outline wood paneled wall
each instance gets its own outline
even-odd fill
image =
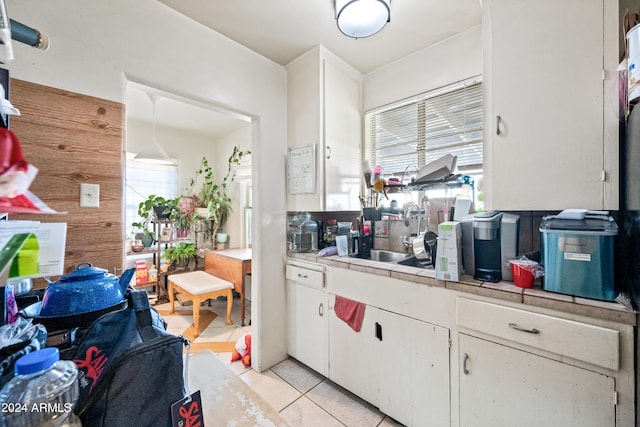
[[[62,215],[10,215],[10,219],[29,219],[44,222],[67,222],[67,234],[65,260],[65,273],[73,270],[78,263],[86,261],[112,272],[116,266],[120,275],[124,260],[123,227],[124,131],[125,121],[123,104],[11,78],[10,97],[12,104],[20,110],[21,116],[11,116],[10,128],[19,139],[27,161],[38,168],[39,172],[29,190],[58,212],[67,211]],[[100,206],[96,208],[80,207],[80,183],[100,184]]]

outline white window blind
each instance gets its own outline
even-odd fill
[[[372,165],[381,165],[383,176],[404,176],[405,184],[419,168],[446,154],[456,155],[458,171],[465,174],[482,174],[483,148],[482,85],[478,77],[417,96],[410,100],[365,113],[366,157],[370,159]]]

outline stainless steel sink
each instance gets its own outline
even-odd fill
[[[379,250],[373,249],[370,251],[371,255],[371,260],[381,262],[386,262],[397,263],[413,256],[406,253],[396,252],[385,250]]]

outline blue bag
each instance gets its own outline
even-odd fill
[[[106,314],[92,324],[76,348],[72,360],[77,364],[80,395],[75,411],[86,426],[121,426],[152,427],[171,426],[171,405],[186,396],[183,373],[183,348],[188,342],[185,338],[166,333],[164,320],[149,304],[146,290],[131,290],[127,291],[128,308]]]

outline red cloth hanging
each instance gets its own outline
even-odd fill
[[[341,296],[336,296],[335,299],[334,310],[338,318],[339,318],[349,325],[354,331],[359,332],[361,329],[364,317],[366,304],[349,299]]]

